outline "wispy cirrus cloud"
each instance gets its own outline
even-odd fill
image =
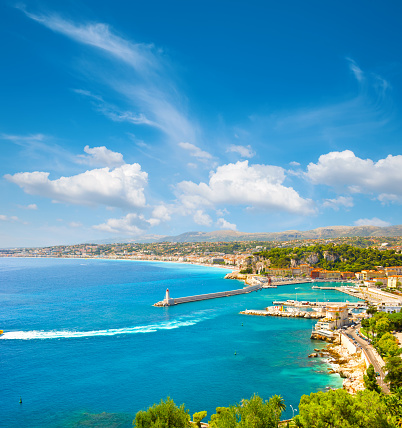
[[[157,123],[150,120],[142,113],[136,114],[131,111],[123,111],[116,106],[112,104],[105,102],[101,96],[92,94],[90,91],[79,89],[75,89],[74,92],[83,96],[90,98],[95,109],[96,110],[115,122],[127,122],[136,125],[147,125],[159,128],[159,126]]]
[[[112,120],[129,122],[138,125],[145,125],[157,127],[170,137],[174,141],[187,140],[196,141],[197,130],[198,126],[189,118],[185,108],[186,100],[180,93],[175,83],[174,73],[163,53],[152,44],[137,43],[116,34],[108,24],[88,22],[80,23],[65,19],[54,13],[41,14],[31,13],[24,8],[20,8],[25,14],[29,18],[57,33],[61,34],[74,41],[80,46],[85,46],[91,48],[98,55],[98,59],[104,60],[104,67],[92,66],[89,58],[87,66],[92,71],[89,73],[92,83],[95,78],[104,85],[114,90],[119,99],[124,98],[128,108],[115,107],[113,103],[105,103],[102,96],[93,96],[88,90],[78,90],[83,95],[91,96],[97,103],[97,110]],[[113,79],[110,79],[109,74],[103,71],[109,67],[113,67]]]
[[[317,143],[335,145],[343,143],[347,141],[354,142],[365,137],[371,138],[375,133],[383,130],[394,118],[395,113],[390,95],[391,86],[387,80],[375,73],[366,71],[362,68],[352,58],[346,58],[346,62],[357,84],[355,94],[346,93],[343,97],[336,97],[334,101],[325,102],[294,109],[290,108],[277,111],[268,115],[253,114],[249,117],[250,121],[247,126],[250,133],[259,135],[266,140],[271,140],[276,142],[285,141],[290,144],[302,144],[308,147]],[[330,100],[331,93],[326,98]]]

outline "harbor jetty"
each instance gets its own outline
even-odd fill
[[[285,311],[281,309],[274,307],[268,307],[264,310],[245,310],[240,312],[240,314],[248,315],[265,316],[271,316],[293,318],[297,318],[318,319],[325,317],[325,313],[296,310],[292,311]]]
[[[219,298],[232,296],[236,295],[245,294],[262,289],[262,285],[260,284],[253,285],[247,286],[241,289],[232,290],[213,293],[197,295],[190,296],[177,298],[171,298],[169,290],[167,288],[165,297],[162,301],[158,302],[153,305],[158,307],[163,306],[171,306],[179,304],[192,302]]]

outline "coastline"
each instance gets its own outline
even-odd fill
[[[337,373],[342,377],[345,375],[347,376],[343,382],[343,387],[349,392],[354,393],[361,388],[363,373],[358,371],[359,368],[357,364],[353,366],[353,357],[346,352],[344,352],[341,345],[336,345],[339,347],[334,347],[331,352],[328,352],[328,356],[324,358],[328,361],[324,361],[328,366],[328,374]],[[192,265],[202,267],[223,269],[226,271],[230,271],[235,275],[235,271],[233,266],[230,267],[226,266],[209,264],[178,261],[162,260],[146,260],[122,258],[76,257],[7,257],[7,259],[11,258],[16,259],[20,258],[29,259],[34,259],[36,258],[57,260],[62,259],[71,259],[78,260],[82,262],[86,260],[100,260],[145,262],[154,263],[173,263],[176,265]],[[240,274],[242,278],[237,277],[232,279],[243,281],[246,281],[248,275]],[[330,382],[330,378],[328,376],[328,388],[332,387]],[[288,282],[292,284],[299,282],[296,280]],[[307,283],[311,283],[314,281],[302,281]],[[325,351],[320,351],[321,353],[325,354]],[[277,284],[280,285],[290,285],[288,284]],[[249,274],[251,276],[255,275]]]
[[[350,353],[346,346],[339,343],[337,344],[328,344],[321,353],[331,368],[327,369],[329,373],[338,373],[343,380],[343,389],[352,394],[365,389],[364,385],[363,376],[366,370],[366,364],[359,353]]]

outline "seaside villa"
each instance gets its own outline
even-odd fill
[[[347,305],[341,305],[337,306],[331,305],[326,306],[326,313],[324,318],[316,323],[314,328],[315,332],[332,338],[333,332],[332,334],[333,330],[337,329],[349,324],[348,308]]]

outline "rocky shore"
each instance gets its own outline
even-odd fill
[[[316,351],[308,356],[311,358],[321,357],[326,359],[331,367],[327,369],[329,373],[337,373],[344,379],[343,384],[343,388],[348,392],[353,394],[364,389],[364,385],[363,376],[366,370],[366,365],[359,352],[352,354],[343,346],[339,344],[332,343],[327,345],[326,348],[313,350]]]

